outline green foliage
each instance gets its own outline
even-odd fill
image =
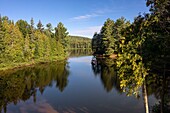
[[[114,22],[113,20],[109,19],[108,18],[101,29],[100,33],[99,34],[95,33],[92,40],[92,46],[93,46],[92,48],[95,53],[100,54],[106,54],[104,55],[108,56],[112,54],[117,54],[119,51],[119,47],[122,39],[124,39],[123,35],[122,37],[122,32],[126,27],[130,25],[129,21],[125,21],[127,20],[123,17],[119,18],[121,19],[118,19]]]
[[[18,20],[14,25],[14,22],[8,19],[8,17],[0,17],[0,63],[0,67],[5,67],[9,65],[7,64],[13,65],[24,62],[32,62],[37,61],[52,60],[63,59],[68,56],[67,55],[67,50],[69,46],[68,33],[66,29],[62,23],[59,23],[58,27],[56,29],[55,38],[52,27],[51,23],[47,24],[47,29],[44,29],[42,24],[40,20],[37,25],[37,29],[34,28],[34,21],[32,17],[31,21],[31,25],[29,25],[26,21],[22,20]],[[57,41],[56,39],[61,39]]]
[[[52,24],[50,23],[49,22],[46,26],[49,31],[52,31]]]
[[[69,45],[69,38],[68,34],[69,34],[67,31],[67,30],[61,22],[59,22],[57,26],[56,28],[55,26],[55,37],[56,41],[58,41],[63,47],[65,51],[66,54],[67,49],[68,51]]]
[[[93,37],[91,42],[92,44],[91,43],[92,47],[92,51],[94,51],[94,53],[99,54],[103,54],[104,52],[104,51],[101,45],[102,45],[102,39],[100,38],[102,38],[101,34],[97,34],[97,32],[96,32]]]
[[[44,29],[42,24],[40,20],[39,21],[37,25],[37,29],[41,31],[41,33]]]
[[[1,14],[0,17],[0,63],[2,63],[4,59],[2,58],[4,58],[3,54],[4,56],[4,52],[5,46],[3,45],[5,45],[4,41],[4,37],[5,29],[3,28]]]
[[[19,29],[23,35],[24,37],[25,38],[27,34],[29,34],[31,31],[30,25],[25,21],[23,20],[18,20],[16,23],[16,24],[19,28]]]
[[[170,23],[169,19],[170,11],[170,0],[147,0],[147,6],[150,6],[151,13],[142,15],[140,15],[134,19],[134,22],[130,24],[131,23],[123,18],[117,19],[115,22],[109,19],[105,22],[99,34],[95,33],[95,34],[92,40],[92,48],[95,53],[100,54],[104,54],[109,55],[114,53],[118,55],[115,62],[117,74],[119,75],[120,81],[120,85],[123,90],[128,92],[128,95],[133,94],[138,95],[138,91],[144,80],[147,75],[150,75],[158,71],[159,76],[165,76],[169,68],[170,62],[169,58],[170,56],[170,26],[169,28]]]
[[[34,28],[34,21],[32,17],[30,22],[31,26],[32,31]]]
[[[24,50],[23,50],[25,61],[27,61],[31,60],[32,56],[33,58],[33,53],[31,48],[31,44],[29,35],[27,34],[24,40]]]
[[[102,49],[104,52],[104,54],[108,54],[107,55],[113,52],[112,51],[112,50],[110,46],[111,41],[113,38],[112,32],[113,32],[114,21],[110,19],[106,19],[108,20],[106,21],[101,29],[101,34],[102,38],[101,39]]]
[[[76,36],[69,36],[70,40],[70,48],[73,49],[87,49],[91,48],[91,39],[86,37]]]
[[[19,30],[18,26],[16,25],[15,27],[13,24],[9,24],[6,20],[3,22],[3,26],[5,30],[4,35],[4,45],[5,43],[4,47],[5,45],[4,57],[6,62],[10,62],[10,61],[14,62],[18,62],[23,61],[23,47],[22,49],[24,41],[24,40],[22,36],[22,34]]]

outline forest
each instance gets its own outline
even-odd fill
[[[2,69],[6,69],[6,67],[13,67],[22,65],[26,65],[33,64],[39,62],[49,61],[60,60],[64,59],[68,57],[70,48],[72,49],[83,48],[91,48],[91,39],[83,37],[77,36],[69,36],[69,33],[68,33],[66,28],[63,23],[59,22],[56,27],[53,28],[53,27],[51,23],[47,23],[45,27],[42,23],[40,19],[36,26],[32,17],[29,24],[27,21],[21,19],[16,22],[12,20],[11,20],[6,16],[1,17],[0,15],[0,68]]]
[[[46,28],[42,24],[40,20],[36,26],[35,28],[33,17],[30,21],[30,25],[27,21],[23,20],[19,20],[15,23],[6,16],[2,17],[0,17],[0,68],[2,68],[8,66],[15,66],[22,63],[27,62],[31,62],[33,63],[47,60],[53,60],[64,59],[67,55],[67,50],[69,45],[68,40],[68,34],[67,30],[62,23],[58,23],[57,27],[53,28],[52,27],[51,23],[47,23]]]
[[[169,74],[170,64],[170,16],[169,18],[170,12],[170,0],[147,0],[146,5],[150,8],[150,12],[145,14],[141,14],[134,19],[134,22],[127,21],[123,16],[115,21],[110,19],[107,19],[99,33],[95,33],[92,40],[92,49],[95,55],[100,55],[106,57],[108,57],[112,55],[116,56],[115,60],[111,62],[113,62],[115,69],[116,74],[119,75],[120,83],[120,87],[125,91],[129,92],[131,94],[138,95],[137,91],[140,87],[144,83],[145,77],[149,75],[153,77],[152,81],[157,79],[152,76],[159,76],[161,80],[168,78]]]
[[[91,49],[91,39],[87,37],[75,36],[69,36],[70,38],[70,48],[73,49]]]

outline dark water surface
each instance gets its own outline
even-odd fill
[[[28,67],[17,71],[5,72],[1,73],[0,80],[0,108],[2,113],[145,113],[144,100],[143,101],[142,90],[138,98],[134,96],[126,96],[126,92],[122,92],[119,85],[119,81],[114,73],[111,70],[110,74],[105,74],[101,72],[91,65],[92,56],[82,56],[80,57],[74,57],[70,58],[67,62],[59,62],[39,65],[34,67]],[[149,108],[159,102],[157,100],[153,92],[148,95]]]

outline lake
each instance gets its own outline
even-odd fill
[[[81,55],[80,57],[78,56],[75,57],[73,56],[68,59],[68,61],[56,62],[28,67],[17,70],[10,71],[1,73],[0,80],[0,108],[2,113],[145,113],[145,102],[143,96],[143,89],[139,87],[139,94],[137,97],[133,95],[127,96],[127,92],[123,92],[120,86],[120,82],[115,72],[107,68],[103,68],[102,66],[95,67],[95,66],[91,64],[92,56],[86,56]],[[148,103],[150,111],[155,108],[153,107],[159,104],[160,99],[159,92],[155,93],[158,89],[151,89],[154,87],[147,87],[148,94]],[[169,91],[167,94],[169,95]]]

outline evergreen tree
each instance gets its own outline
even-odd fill
[[[48,37],[44,34],[45,39],[44,42],[45,54],[45,58],[48,59],[50,58],[51,54],[51,48],[50,41],[51,41],[49,37]]]
[[[67,30],[61,22],[59,22],[59,23],[55,29],[55,37],[56,41],[57,41],[62,44],[65,50],[67,50],[69,45],[68,42],[69,44],[69,39]]]
[[[41,31],[42,32],[44,30],[43,25],[39,19],[39,21],[37,25],[37,29]]]
[[[111,47],[109,47],[110,44],[112,39],[113,39],[112,33],[113,31],[114,21],[110,19],[107,19],[107,20],[104,24],[101,30],[102,42],[102,50],[105,52],[103,53],[108,55],[112,53],[113,53],[113,51]]]
[[[4,62],[3,61],[4,55],[5,44],[4,43],[4,34],[5,28],[4,30],[2,19],[0,14],[0,63]]]
[[[34,21],[32,17],[30,22],[31,26],[32,31],[34,28]]]
[[[24,42],[23,39],[22,34],[19,30],[18,26],[16,25],[15,27],[13,24],[9,24],[5,19],[4,24],[4,28],[6,29],[5,32],[4,40],[5,46],[5,58],[7,62],[11,61],[12,62],[19,62],[23,61],[24,56],[23,53],[23,46]]]
[[[45,50],[44,45],[44,36],[41,35],[43,34],[39,31],[35,31],[35,35],[34,33],[36,39],[35,46],[35,53],[34,54],[36,59],[40,58],[41,60],[44,56],[44,48]]]
[[[48,37],[53,38],[54,38],[54,33],[52,32],[53,30],[51,22],[50,24],[49,22],[46,26],[47,28],[44,32]]]
[[[24,40],[24,60],[27,61],[28,61],[33,58],[33,55],[30,42],[30,38],[28,34],[27,34]]]
[[[16,23],[16,24],[19,28],[19,29],[22,33],[24,37],[25,38],[27,34],[29,34],[31,31],[30,25],[25,21],[23,20],[18,20]]]
[[[14,67],[17,63],[33,61],[55,60],[62,59],[66,57],[67,53],[67,49],[69,44],[68,39],[68,34],[67,30],[62,23],[59,23],[58,27],[56,29],[56,33],[55,33],[57,37],[54,38],[54,34],[52,31],[52,26],[50,23],[46,25],[47,29],[45,31],[43,27],[40,20],[37,26],[38,30],[34,29],[34,22],[32,17],[31,21],[29,25],[25,20],[18,20],[15,24],[13,21],[9,20],[7,16],[1,18],[1,15],[0,18],[0,67],[4,67],[7,64],[14,65]],[[57,39],[58,38],[61,40],[56,41]]]
[[[99,34],[95,33],[92,39],[92,49],[94,52],[94,54],[103,54],[104,52],[103,48],[102,47],[102,38],[101,34]]]
[[[2,19],[2,21],[6,21],[5,20],[9,23],[10,20],[9,19],[7,16],[3,16]]]
[[[52,24],[50,23],[49,22],[46,26],[49,31],[52,31]]]
[[[69,45],[71,49],[87,49],[91,48],[91,39],[86,37],[76,36],[69,36],[69,41],[70,45]],[[79,46],[80,45],[82,46]]]

